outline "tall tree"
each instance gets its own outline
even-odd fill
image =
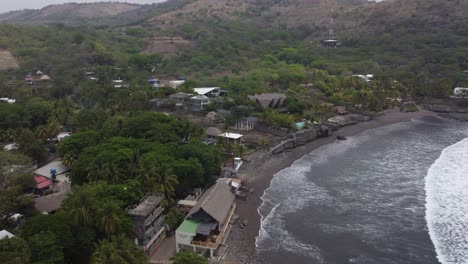
[[[6,238],[0,240],[0,258],[3,264],[25,264],[29,263],[30,257],[30,251],[29,247],[27,243],[24,239],[18,237]]]
[[[136,248],[135,244],[130,240],[122,236],[113,237],[111,240],[103,240],[98,244],[96,245],[96,249],[94,253],[91,258],[91,264],[146,264],[148,260],[142,251]]]

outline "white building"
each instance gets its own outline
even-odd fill
[[[195,93],[196,93],[199,95],[203,95],[209,97],[219,97],[221,92],[220,87],[202,87],[200,88],[194,88]]]
[[[6,230],[1,230],[0,233],[0,240],[7,238],[12,238],[16,236]]]
[[[172,80],[174,81],[169,81],[167,84],[167,86],[172,88],[176,89],[183,85],[184,83],[185,85],[185,80]]]
[[[242,143],[242,139],[243,135],[242,134],[227,132],[221,134],[218,136],[234,144],[240,144]]]
[[[468,95],[468,88],[459,87],[455,87],[457,88],[454,88],[454,95]]]

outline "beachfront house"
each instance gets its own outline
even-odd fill
[[[186,218],[176,231],[176,248],[177,252],[181,249],[189,250],[203,254],[209,252],[210,257],[214,257],[214,252],[226,237],[228,228],[235,209],[235,198],[228,184],[224,181],[220,180],[202,195],[195,206],[191,209]]]
[[[165,218],[163,213],[164,209],[161,205],[162,197],[154,194],[147,194],[141,199],[139,203],[130,206],[125,210],[132,220],[134,225],[134,230],[133,232],[136,245],[149,254],[157,247],[159,246],[166,236],[166,230],[164,224]]]

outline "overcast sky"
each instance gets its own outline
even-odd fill
[[[69,2],[83,3],[88,2],[101,2],[98,0],[1,0],[0,9],[0,13],[16,10],[27,9],[39,9],[51,4],[57,4]],[[165,1],[163,0],[111,0],[116,2],[125,2],[143,4],[148,4],[160,2]],[[105,1],[100,1],[103,2]]]

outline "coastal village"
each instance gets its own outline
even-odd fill
[[[463,158],[466,145],[468,113],[468,53],[466,19],[467,1],[417,0],[374,1],[292,1],[168,0],[125,3],[121,1],[36,1],[0,5],[0,264],[238,264],[289,263],[410,263],[434,264],[444,259],[457,263],[467,260],[466,239],[467,197]]]
[[[281,154],[302,146],[319,138],[328,138],[332,140],[346,140],[345,136],[339,132],[342,127],[373,120],[395,112],[412,112],[420,109],[409,110],[416,105],[398,98],[388,98],[394,103],[392,109],[377,113],[365,112],[359,105],[347,106],[322,103],[322,118],[318,121],[303,119],[298,120],[288,119],[285,126],[280,122],[272,123],[265,114],[272,110],[279,112],[284,117],[288,117],[288,96],[281,92],[249,94],[245,100],[246,104],[232,107],[231,91],[225,90],[221,87],[189,87],[185,79],[171,80],[162,80],[152,77],[147,80],[148,89],[166,91],[165,96],[152,98],[147,102],[151,111],[182,119],[187,119],[205,129],[200,142],[206,145],[219,147],[225,159],[221,162],[219,173],[213,185],[194,188],[187,192],[185,197],[179,197],[169,208],[163,204],[164,198],[161,193],[147,192],[134,204],[124,210],[133,223],[133,236],[135,245],[146,253],[150,263],[171,263],[171,259],[180,251],[192,251],[208,259],[212,263],[230,263],[230,254],[240,254],[242,247],[236,239],[251,225],[247,216],[235,208],[246,203],[255,196],[258,200],[262,193],[253,187],[256,176],[250,175],[249,170],[243,168],[272,156]],[[55,153],[50,155],[45,164],[31,164],[13,168],[32,175],[35,183],[30,195],[34,201],[35,210],[41,214],[53,214],[59,211],[64,200],[74,190],[69,165]],[[24,75],[24,83],[35,88],[53,85],[53,79],[41,71]],[[73,135],[74,131],[64,126],[59,126],[44,138],[46,143],[58,146],[69,137]],[[28,218],[23,215],[16,213],[2,216],[8,218],[14,228],[20,228]],[[172,210],[182,217],[176,226],[169,226],[166,221],[167,213]],[[117,78],[112,79],[111,83],[114,89],[128,87],[128,81]],[[3,147],[3,151],[15,153],[20,146],[15,142],[7,142]],[[468,88],[456,87],[453,92],[453,98],[463,98],[468,92]],[[351,76],[367,83],[372,82],[373,74]],[[89,81],[98,82],[95,71],[87,71],[83,73]],[[0,103],[15,104],[16,98],[0,98]],[[0,239],[16,236],[6,230],[1,230]]]

